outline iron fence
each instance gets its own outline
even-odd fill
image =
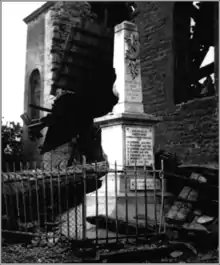
[[[15,169],[15,165],[13,171],[2,172],[1,176],[2,184],[2,231],[6,233],[14,233],[34,236],[38,236],[40,240],[44,239],[47,241],[57,241],[61,235],[74,239],[87,239],[96,240],[96,242],[117,240],[120,238],[125,238],[147,236],[152,233],[161,232],[161,226],[163,215],[162,208],[158,209],[156,197],[156,173],[163,188],[163,170],[149,170],[135,166],[129,170],[117,170],[117,164],[115,163],[114,168],[103,172],[99,167],[98,163],[93,165],[93,170],[87,168],[85,164],[80,166],[80,169],[75,167],[50,169],[50,171],[45,169],[44,162],[40,167],[35,163],[20,163],[20,170]],[[154,181],[154,188],[149,191],[147,189],[148,181],[147,176],[151,173],[151,182]],[[139,178],[140,174],[142,177],[142,187],[138,189]],[[150,209],[147,200],[151,198]],[[151,212],[151,216],[148,214],[149,208]],[[132,185],[131,189],[131,179],[133,180]],[[150,219],[151,225],[148,224]]]
[[[159,171],[154,168],[140,167],[135,166],[129,169],[119,171],[116,162],[112,169],[105,170],[97,163],[88,169],[85,163],[79,166],[51,169],[52,170],[45,169],[44,163],[37,167],[37,164],[25,163],[27,164],[20,164],[20,170],[15,170],[8,172],[2,173],[2,232],[6,234],[11,233],[23,235],[32,236],[39,239],[39,242],[49,243],[56,243],[62,235],[70,239],[82,240],[89,239],[94,241],[98,244],[104,242],[116,242],[120,239],[123,239],[147,237],[153,234],[163,233],[165,228],[164,215],[164,192],[165,188],[164,179],[163,162]]]

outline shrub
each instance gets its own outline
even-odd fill
[[[16,167],[18,167],[20,161],[24,160],[23,159],[23,148],[21,138],[22,140],[22,128],[20,124],[21,123],[9,122],[5,123],[7,124],[3,124],[3,120],[1,125],[2,133],[2,171],[11,170],[13,170],[13,162]]]

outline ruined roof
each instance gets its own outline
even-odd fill
[[[56,3],[57,2],[51,1],[49,2],[47,2],[34,11],[29,15],[22,20],[27,24],[33,20],[41,14],[46,11]]]
[[[95,11],[100,11],[100,9],[106,8],[106,7],[111,9],[111,11],[113,7],[113,13],[117,12],[116,11],[116,10],[120,13],[124,11],[125,13],[126,4],[123,2],[99,2],[89,1],[90,4],[94,10]],[[34,11],[29,15],[22,20],[27,24],[33,20],[41,14],[46,11],[55,4],[58,2],[56,1],[49,1],[47,2]],[[115,8],[116,7],[118,8]]]

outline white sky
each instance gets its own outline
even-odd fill
[[[23,112],[24,89],[25,69],[25,63],[26,57],[25,53],[26,49],[26,33],[27,27],[23,20],[23,19],[36,9],[46,2],[2,2],[2,102],[2,115],[5,121],[17,121],[21,122],[20,116]],[[213,48],[208,54],[202,65],[209,63],[214,60]]]
[[[24,87],[25,71],[26,49],[26,33],[27,27],[23,20],[23,19],[46,2],[3,2],[2,5],[2,115],[5,121],[21,121],[20,116],[23,112]]]

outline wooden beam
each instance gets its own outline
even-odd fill
[[[32,108],[47,112],[50,112],[51,114],[52,110],[44,107],[43,107],[32,104],[29,104],[29,107]]]
[[[200,80],[201,79],[210,75],[213,73],[214,73],[214,62],[211,63],[197,70],[191,71],[190,82],[192,84]]]
[[[212,74],[213,72],[214,74],[214,62],[213,62],[209,64],[201,68],[200,67],[199,74],[199,80],[205,77],[207,77],[207,76]]]
[[[199,15],[199,11],[192,3],[189,11],[190,12],[190,16],[195,20],[195,23]]]
[[[20,116],[23,121],[25,125],[30,125],[31,124],[31,120],[28,115],[27,113],[24,113],[21,115]]]
[[[39,122],[34,124],[28,125],[29,130],[30,129],[40,129],[40,130],[46,126],[43,122]]]

